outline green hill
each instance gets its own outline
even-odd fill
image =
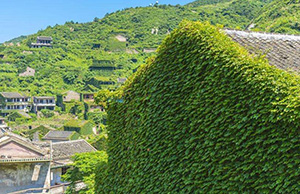
[[[13,43],[16,44],[14,43],[19,43],[26,39],[28,37],[23,35],[21,36],[20,36],[16,38],[14,38],[10,40],[5,42],[5,44]]]
[[[109,160],[108,177],[102,182],[98,182],[98,193],[299,193],[298,181],[299,173],[299,155],[298,151],[299,143],[300,112],[299,107],[300,77],[269,65],[264,58],[251,55],[217,28],[205,23],[185,21],[165,39],[152,63],[148,64],[139,70],[132,80],[125,85],[121,101],[117,100],[110,105],[108,122],[109,140],[108,150]]]
[[[256,30],[271,32],[281,33],[296,34],[300,34],[300,1],[298,0],[276,0],[269,4],[262,10],[260,15],[255,19],[253,23],[256,24]]]
[[[0,46],[0,54],[5,56],[2,60],[0,57],[0,90],[3,91],[17,90],[34,94],[53,94],[72,89],[79,91],[91,85],[99,89],[106,88],[114,89],[120,86],[116,81],[118,77],[129,77],[135,69],[145,62],[146,59],[154,54],[150,52],[156,49],[165,37],[169,33],[184,19],[195,21],[208,21],[213,24],[221,24],[228,28],[246,29],[253,20],[260,14],[263,7],[267,5],[272,0],[226,0],[204,1],[199,0],[185,6],[158,5],[146,7],[129,8],[109,14],[101,19],[95,18],[93,22],[83,23],[67,22],[63,25],[58,25],[47,28],[27,37],[26,39],[22,41],[20,46]],[[51,36],[53,39],[53,49],[48,49],[44,48],[38,49],[29,48],[30,44],[36,41],[37,36]],[[94,68],[96,63],[113,59],[113,68]],[[26,70],[27,66],[35,69],[36,73],[34,77],[19,77],[18,75]],[[105,84],[98,85],[93,79],[100,76],[110,80],[111,81],[106,83],[116,83],[114,84]]]

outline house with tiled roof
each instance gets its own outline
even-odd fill
[[[27,67],[25,72],[19,74],[19,77],[25,77],[34,76],[35,74],[35,69],[28,67]]]
[[[43,109],[54,110],[56,105],[55,98],[54,96],[36,96],[34,97],[33,98],[33,112],[37,113],[37,112],[42,110]]]
[[[51,166],[51,170],[53,179],[51,181],[51,185],[55,185],[63,183],[62,179],[61,181],[61,176],[65,173],[68,168],[68,164],[72,163],[71,157],[76,154],[79,153],[85,153],[98,151],[85,140],[81,139],[79,140],[68,141],[60,142],[56,142],[52,143],[52,147],[53,151],[52,153],[53,157],[53,162]]]
[[[38,193],[47,192],[50,188],[50,163],[52,160],[51,143],[45,142],[34,143],[27,139],[12,133],[6,132],[0,136],[0,193],[9,193],[19,191],[25,191],[21,193],[40,192]]]
[[[83,139],[79,140],[63,141],[59,142],[45,141],[31,141],[31,140],[9,132],[0,133],[0,194],[16,192],[19,193],[52,193],[52,189],[60,185],[64,187],[63,185],[68,184],[61,180],[61,176],[65,173],[68,168],[68,164],[72,163],[71,157],[78,153],[94,152],[96,149]],[[58,138],[57,134],[48,134],[47,137],[53,137]]]
[[[29,112],[29,111],[31,108],[30,97],[27,96],[19,93],[17,92],[0,92],[0,112],[1,116],[6,116],[12,112],[16,111]]]
[[[52,41],[53,41],[52,37],[44,36],[41,36],[37,37],[36,43],[31,43],[31,48],[37,48],[48,47],[52,47]]]
[[[65,141],[74,140],[78,139],[80,135],[77,132],[73,131],[64,131],[52,130],[54,131],[50,131],[41,139],[46,140],[48,140],[54,142],[58,142]]]

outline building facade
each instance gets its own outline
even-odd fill
[[[36,38],[38,39],[37,40],[36,43],[31,43],[31,48],[37,48],[48,47],[52,47],[52,41],[53,41],[52,37],[40,36]]]
[[[29,111],[31,108],[31,98],[24,95],[22,95],[16,92],[0,92],[0,110],[1,116],[6,116],[10,113],[14,111],[18,111],[29,112]]]
[[[51,180],[50,173],[50,165],[52,160],[51,147],[51,143],[47,142],[34,143],[27,139],[14,134],[6,132],[6,133],[0,136],[0,193],[6,194],[14,192],[27,193],[37,193],[48,192],[50,189],[50,184]]]
[[[45,109],[54,110],[55,108],[56,103],[55,101],[55,97],[51,97],[43,96],[41,97],[33,97],[33,112],[37,113],[39,111],[43,109]]]

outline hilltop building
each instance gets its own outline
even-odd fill
[[[37,113],[39,111],[43,109],[45,109],[54,110],[55,108],[55,97],[51,96],[42,96],[40,97],[33,97],[33,112]]]
[[[30,97],[28,97],[24,95],[22,95],[16,92],[0,92],[0,113],[2,116],[6,116],[10,113],[15,111],[19,111],[28,112],[30,109]]]
[[[94,102],[94,98],[95,94],[91,92],[92,93],[84,92],[86,93],[82,93],[82,98],[84,102]]]
[[[34,76],[35,74],[35,69],[28,67],[27,67],[25,72],[19,74],[19,77],[25,77]]]
[[[117,82],[121,84],[124,84],[126,82],[127,78],[117,78]]]
[[[60,101],[64,102],[79,101],[80,101],[80,94],[74,91],[68,91],[62,94],[63,95],[58,95],[57,98],[59,102],[59,98],[60,100]]]
[[[46,47],[50,47],[51,49],[52,45],[52,41],[53,41],[52,37],[40,36],[36,38],[38,39],[37,40],[36,43],[31,43],[31,48],[37,48]]]

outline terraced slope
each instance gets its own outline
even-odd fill
[[[300,1],[298,0],[275,0],[262,9],[260,15],[255,19],[253,23],[256,24],[256,30],[271,32],[281,33],[296,34],[300,34]]]

